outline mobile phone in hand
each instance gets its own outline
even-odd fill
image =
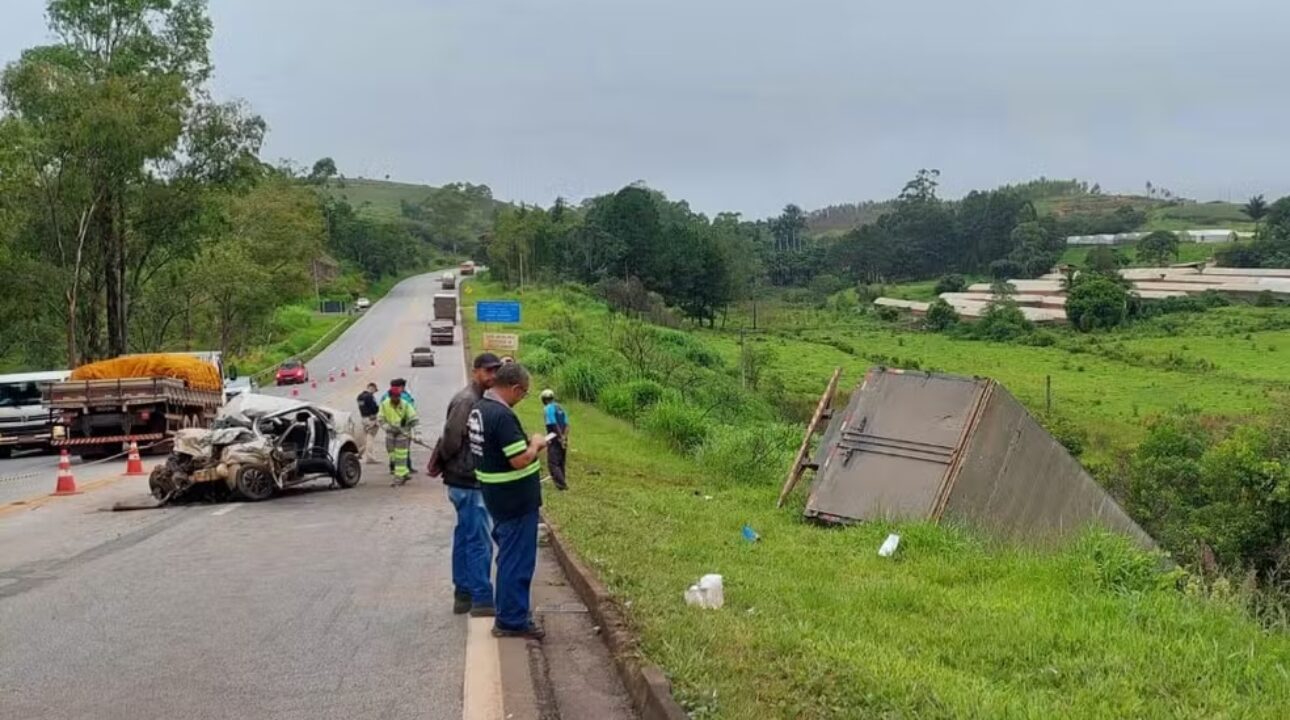
[[[547,434],[545,438],[548,443],[552,442],[558,438],[557,434],[553,432]]]

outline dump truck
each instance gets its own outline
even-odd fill
[[[459,273],[464,276],[472,276],[475,272],[475,264],[471,261],[464,261],[459,266]]]
[[[68,380],[47,385],[45,392],[45,403],[55,415],[54,447],[64,447],[84,458],[104,457],[118,452],[131,441],[165,452],[169,450],[169,441],[180,428],[208,428],[223,404],[224,393],[218,353],[159,353],[149,355],[127,356],[85,365],[75,369]]]
[[[435,295],[433,299],[433,317],[430,324],[431,328],[430,340],[432,345],[452,345],[454,341],[454,332],[457,314],[457,295],[449,293],[441,293]]]
[[[453,290],[456,286],[456,276],[451,272],[446,272],[441,275],[441,287],[445,290]]]

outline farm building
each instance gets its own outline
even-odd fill
[[[1212,291],[1247,300],[1269,293],[1283,301],[1290,301],[1290,269],[1233,268],[1178,266],[1177,267],[1131,268],[1120,271],[1120,275],[1131,282],[1133,293],[1144,299],[1153,300],[1197,294]],[[1030,321],[1040,323],[1066,323],[1064,277],[1059,273],[1049,273],[1038,279],[1021,279],[1008,281],[1015,291],[1011,298]],[[939,295],[965,319],[979,318],[984,314],[993,296],[992,284],[978,283],[970,286],[966,292],[949,292]],[[878,297],[873,304],[906,310],[921,315],[927,311],[929,303]]]

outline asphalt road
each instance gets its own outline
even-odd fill
[[[105,512],[116,500],[146,495],[146,478],[117,479],[122,463],[77,468],[78,483],[100,487],[79,496],[0,505],[0,718],[460,718],[468,623],[452,613],[448,557],[453,517],[440,484],[421,475],[405,487],[392,488],[385,465],[365,465],[363,482],[351,491],[311,486],[263,503],[200,504],[126,513]],[[400,284],[309,365],[319,387],[297,387],[302,396],[352,411],[356,394],[371,377],[383,385],[396,375],[408,378],[429,439],[437,436],[448,398],[464,382],[461,344],[442,349],[436,368],[408,368],[406,352],[425,338],[436,278],[423,275]],[[0,484],[9,496],[51,489],[57,457],[35,456],[0,462]],[[13,480],[11,476],[33,472],[35,479]],[[413,454],[418,466],[424,466],[424,450]]]

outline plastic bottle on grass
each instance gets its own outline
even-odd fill
[[[723,577],[718,574],[709,574],[702,577],[699,583],[699,587],[704,599],[704,606],[710,609],[718,609],[722,607],[724,603]]]
[[[692,585],[686,590],[684,597],[687,605],[709,609],[720,609],[724,603],[724,593],[722,576],[717,574],[709,574],[703,576],[698,583]]]

